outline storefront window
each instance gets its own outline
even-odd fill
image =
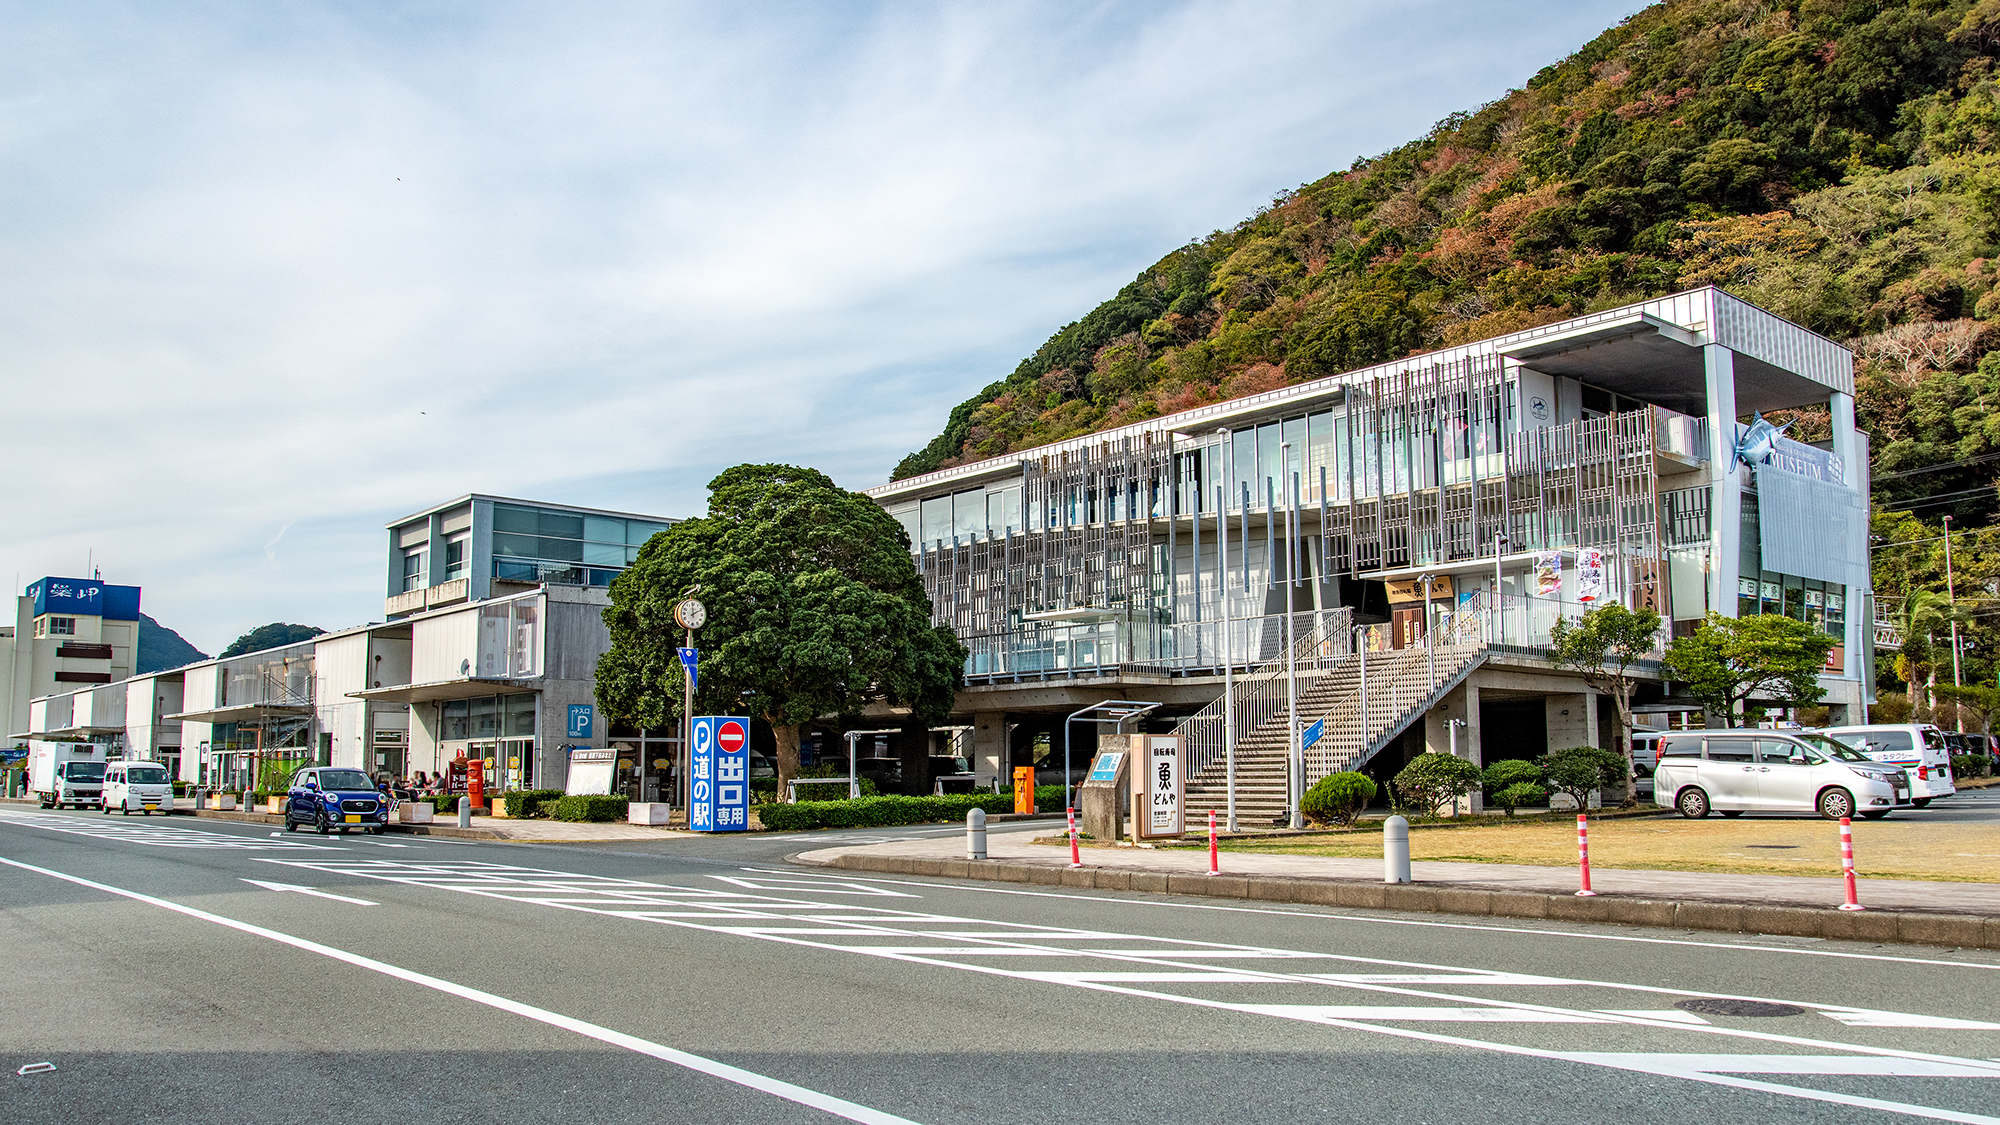
[[[501,697],[503,716],[503,733],[508,736],[535,736],[536,696],[533,692]]]
[[[442,738],[446,740],[463,740],[469,738],[469,700],[446,700],[442,707]]]

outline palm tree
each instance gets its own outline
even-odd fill
[[[1927,692],[1920,697],[1917,683],[1931,663],[1931,646],[1928,638],[1938,629],[1947,625],[1953,616],[1953,611],[1944,595],[1936,591],[1920,588],[1911,591],[1893,613],[1892,619],[1902,638],[1901,659],[1898,663],[1898,673],[1905,682],[1912,709],[1913,722],[1920,714],[1926,718],[1935,708]]]

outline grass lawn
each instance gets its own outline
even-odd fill
[[[1594,821],[1589,831],[1593,867],[1739,873],[1837,876],[1840,872],[1838,824],[1820,819],[1723,819],[1687,820],[1676,817]],[[1863,876],[2000,883],[2000,826],[1925,824],[1916,813],[1878,822],[1858,821],[1853,824],[1857,871]],[[1415,829],[1410,834],[1411,856],[1417,860],[1572,866],[1577,862],[1575,821]],[[1224,841],[1223,851],[1378,858],[1382,848],[1379,831],[1353,834]]]

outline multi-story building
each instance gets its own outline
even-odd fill
[[[219,786],[255,785],[263,761],[310,761],[402,774],[439,771],[460,756],[489,763],[487,783],[494,788],[563,787],[570,747],[608,745],[615,736],[631,744],[636,791],[654,754],[670,760],[679,741],[658,732],[614,730],[594,714],[595,664],[610,642],[602,617],[610,578],[636,558],[638,544],[672,523],[669,519],[471,495],[390,523],[388,618],[280,647],[130,678],[129,650],[122,677],[104,676],[82,690],[59,686],[24,706],[26,737],[103,743],[110,755],[168,760],[186,781]],[[446,559],[445,568],[432,572],[429,558]]]
[[[1660,639],[1692,631],[1707,614],[1780,613],[1813,623],[1839,640],[1821,683],[1837,718],[1859,717],[1872,681],[1866,530],[1867,438],[1854,427],[1853,357],[1843,346],[1707,287],[901,480],[868,491],[906,527],[936,615],[972,649],[955,721],[971,723],[983,769],[1020,759],[1027,738],[1063,735],[1065,714],[1106,699],[1150,701],[1188,737],[1194,792],[1221,792],[1225,745],[1236,745],[1247,815],[1281,814],[1298,788],[1338,767],[1392,772],[1411,752],[1452,746],[1478,762],[1606,739],[1608,702],[1543,657],[1552,621],[1609,601],[1657,609],[1668,623]],[[1807,445],[1746,424],[1755,414],[1797,408],[1822,412],[1830,438]],[[1653,663],[1642,707],[1684,710]],[[1324,717],[1327,734],[1308,752],[1287,748],[1294,716],[1299,727]],[[1241,680],[1224,707],[1225,670]],[[1374,664],[1364,705],[1361,664]],[[1094,725],[1068,734],[1087,747]]]
[[[475,494],[453,500],[389,523],[388,616],[394,618],[445,605],[482,601],[546,584],[603,588],[635,559],[640,546],[674,522],[663,517],[599,510]]]
[[[97,579],[48,577],[31,584],[18,599],[13,627],[0,629],[0,683],[6,686],[0,701],[7,736],[21,736],[28,728],[30,701],[38,697],[77,690],[80,686],[106,684],[131,676],[135,666],[141,588],[109,584]]]

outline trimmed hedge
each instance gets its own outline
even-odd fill
[[[504,794],[504,806],[507,816],[516,818],[538,816],[541,803],[558,799],[564,796],[564,791],[557,789],[536,789],[538,790],[510,791]]]
[[[982,808],[990,814],[1012,812],[1012,796],[981,793],[940,797],[882,796],[836,801],[802,801],[795,804],[765,804],[756,806],[759,822],[768,830],[798,830],[847,827],[874,827],[942,821],[962,820],[973,808]]]
[[[577,795],[560,797],[555,804],[554,819],[575,822],[607,822],[624,820],[627,814],[628,798],[622,795]]]
[[[1950,762],[1954,778],[1975,778],[1989,776],[1992,760],[1984,755],[1968,754],[1960,754],[1951,756]]]

